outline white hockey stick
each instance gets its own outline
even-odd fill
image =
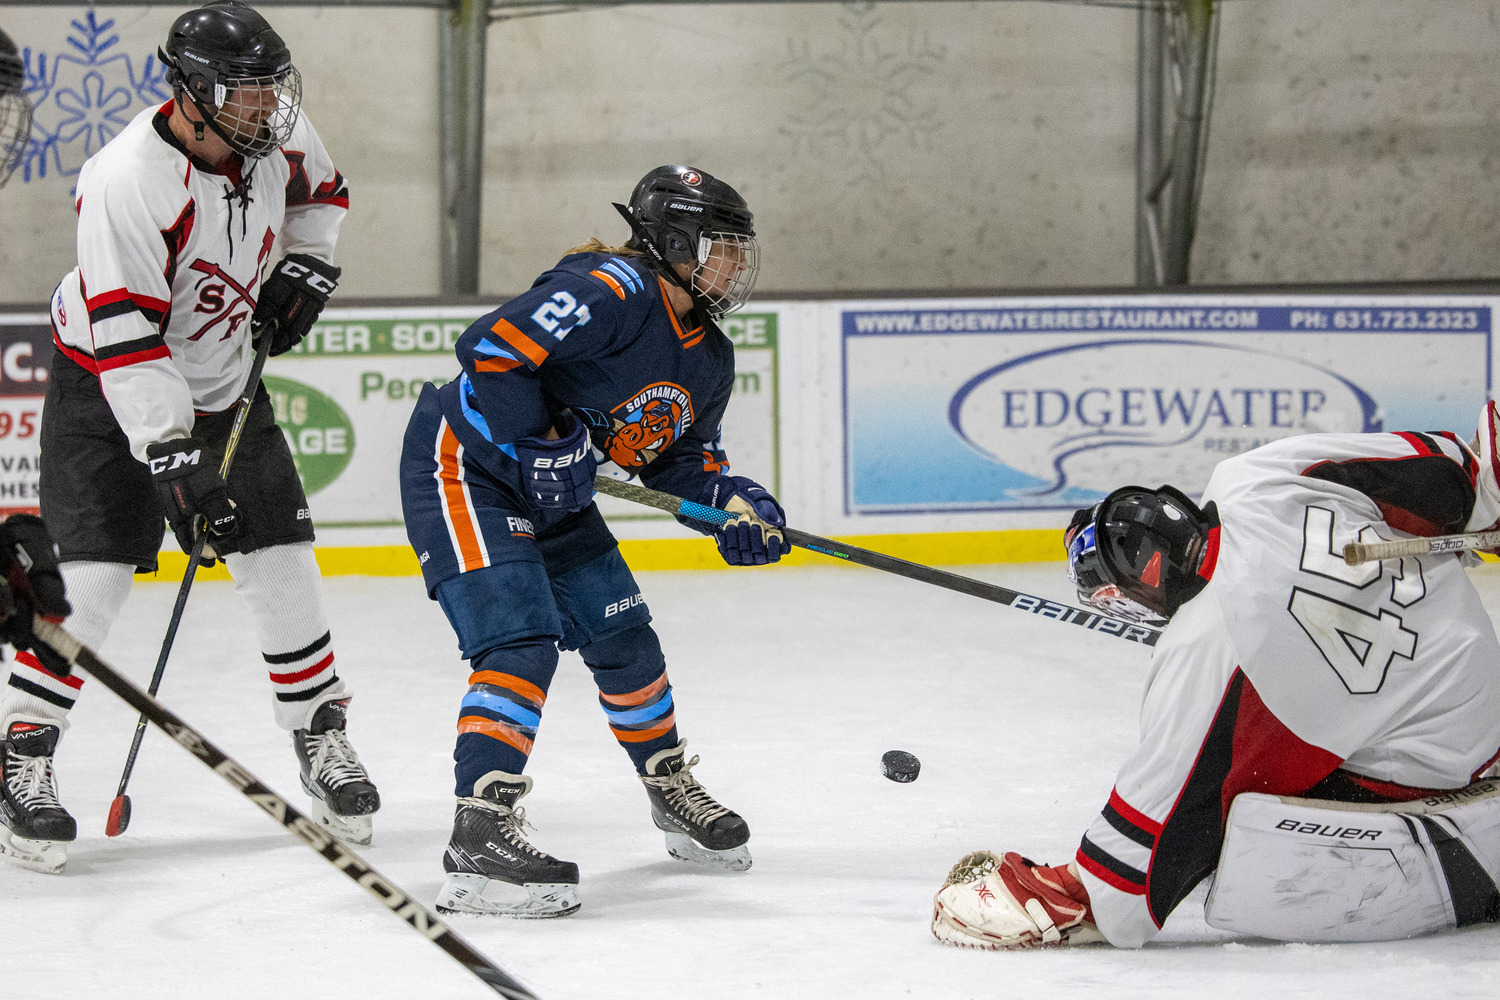
[[[1487,549],[1500,547],[1500,530],[1487,531],[1369,543],[1355,542],[1345,545],[1343,552],[1345,562],[1350,565],[1414,555]]]

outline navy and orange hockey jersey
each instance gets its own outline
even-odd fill
[[[531,289],[473,323],[456,344],[463,375],[438,390],[443,413],[470,457],[519,492],[519,469],[512,444],[518,439],[542,435],[568,410],[587,423],[605,475],[614,466],[658,489],[694,499],[699,496],[706,481],[729,467],[719,442],[721,421],[734,384],[733,346],[717,327],[680,321],[668,301],[667,280],[646,266],[642,258],[628,254],[574,253],[540,276]]]

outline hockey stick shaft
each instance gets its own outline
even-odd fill
[[[74,667],[84,670],[146,718],[345,875],[376,898],[422,936],[436,944],[497,993],[512,1000],[537,1000],[534,994],[510,974],[494,964],[455,933],[448,925],[294,807],[186,722],[110,666],[61,627],[38,616],[34,620],[34,634]]]
[[[154,696],[159,689],[207,538],[207,528],[205,523],[200,526],[195,523],[195,536],[184,574],[148,689],[148,694]],[[220,478],[226,481],[235,452],[260,382],[272,342],[270,331],[263,331],[245,388],[237,403],[238,407],[225,448],[219,471]],[[137,723],[115,798],[111,805],[106,826],[107,836],[117,836],[128,827],[131,810],[126,791],[148,724],[144,713]]]
[[[1343,552],[1345,562],[1351,565],[1413,555],[1467,551],[1500,547],[1500,531],[1478,532],[1367,543],[1355,542],[1345,545]]]
[[[784,526],[781,530],[788,543],[839,559],[995,602],[1009,607],[1153,647],[1161,636],[1159,630],[1006,588],[793,529]],[[721,525],[735,518],[736,514],[634,484],[600,476],[594,482],[596,491],[708,523]]]

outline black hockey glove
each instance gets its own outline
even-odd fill
[[[517,460],[521,467],[522,482],[527,500],[539,508],[567,511],[581,510],[591,502],[593,497],[593,480],[597,465],[587,428],[582,421],[566,417],[562,419],[566,431],[554,440],[534,437],[517,440],[514,444]]]
[[[238,527],[235,511],[227,495],[227,486],[213,464],[213,456],[199,439],[189,437],[147,445],[148,464],[163,505],[166,518],[182,550],[190,554],[194,540],[194,522],[199,515],[206,517],[212,553],[199,559],[202,566],[214,565],[214,555],[235,551],[234,542]]]
[[[337,286],[342,269],[309,254],[288,254],[274,268],[263,284],[253,317],[253,324],[260,327],[273,338],[270,356],[278,356],[294,348],[308,332]]]
[[[0,525],[0,598],[0,639],[18,650],[32,650],[47,670],[57,676],[69,676],[71,666],[50,648],[36,639],[33,630],[33,616],[38,613],[46,620],[59,623],[71,613],[59,569],[54,546],[40,518],[33,515],[15,514]]]
[[[704,489],[701,500],[705,504],[740,515],[712,530],[723,558],[729,565],[762,565],[777,562],[789,548],[782,533],[777,529],[785,526],[784,512],[773,496],[759,484],[745,477],[718,475]]]

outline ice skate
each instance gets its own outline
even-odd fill
[[[59,726],[13,719],[0,743],[0,769],[3,773],[3,784],[0,788],[0,855],[19,866],[50,874],[60,873],[67,859],[66,843],[76,839],[76,822],[58,800],[52,759],[60,734]]]
[[[750,834],[748,826],[740,816],[719,803],[692,777],[691,771],[700,758],[686,759],[684,739],[675,747],[660,751],[649,758],[645,774],[641,778],[650,799],[654,824],[665,833],[667,852],[674,858],[722,870],[743,871],[752,866],[747,844]]]
[[[351,845],[364,846],[371,844],[373,833],[371,815],[381,807],[379,795],[344,732],[348,699],[325,702],[317,709],[308,728],[293,731],[293,747],[299,762],[303,788],[312,800],[310,815],[336,838]]]
[[[528,824],[516,802],[531,790],[531,778],[497,771],[488,773],[475,784],[475,796],[458,799],[452,836],[442,862],[447,876],[435,902],[437,911],[444,914],[482,914],[523,918],[548,918],[569,915],[581,906],[577,892],[578,870],[576,864],[560,861],[536,849],[524,837],[523,830]]]

